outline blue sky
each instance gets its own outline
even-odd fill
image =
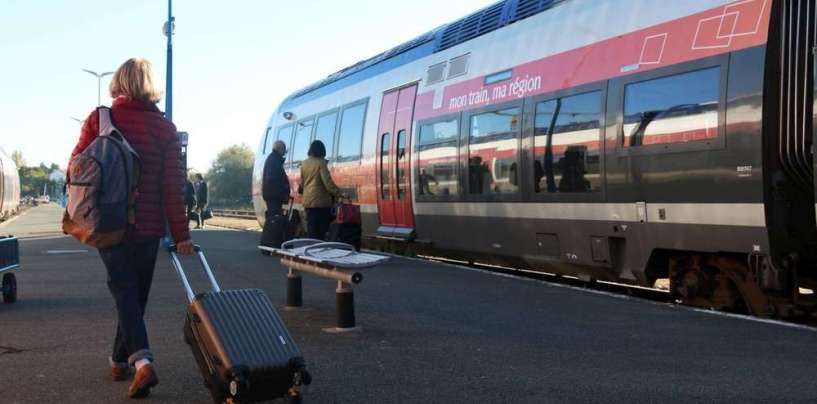
[[[409,1],[337,0],[284,1],[276,0],[246,0],[231,2],[208,0],[175,0],[173,5],[177,23],[174,39],[174,123],[191,134],[190,166],[205,171],[219,150],[232,144],[246,143],[255,149],[270,114],[286,95],[331,73],[495,2],[495,0],[415,0]],[[64,166],[81,128],[72,118],[84,119],[97,103],[96,79],[81,70],[114,71],[124,60],[138,55],[153,62],[158,84],[164,89],[166,41],[160,30],[167,14],[167,1],[83,0],[2,0],[0,10],[0,146],[9,153],[20,149],[29,165],[55,162]],[[103,104],[111,103],[106,91],[107,77],[103,81]],[[164,100],[158,105],[164,110]]]

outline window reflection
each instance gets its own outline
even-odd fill
[[[440,196],[457,195],[459,191],[457,173],[458,157],[458,118],[434,123],[421,125],[417,150],[418,155],[417,162],[418,170],[416,174],[417,180],[417,194],[421,196]]]
[[[295,133],[295,137],[291,146],[291,166],[294,168],[299,168],[303,161],[307,159],[308,149],[310,144],[313,125],[314,121],[310,120],[308,121],[300,122],[296,124]]]
[[[333,113],[322,116],[318,118],[315,131],[315,140],[319,140],[323,142],[325,146],[327,154],[326,158],[331,161],[334,153],[334,136],[337,117],[337,113]]]
[[[720,67],[706,69],[627,85],[625,89],[624,134],[624,147],[658,144],[679,143],[717,138],[719,134],[718,127],[718,107],[720,95]]]
[[[396,142],[396,152],[397,154],[396,159],[397,199],[402,200],[404,199],[406,190],[407,182],[405,165],[406,163],[406,130],[400,130],[397,135]]]
[[[275,140],[281,140],[286,144],[289,149],[291,139],[292,129],[292,125],[286,125],[286,126],[279,128],[276,135]]]
[[[338,151],[336,160],[341,162],[344,161],[351,161],[360,159],[366,104],[360,104],[343,109],[338,138]]]
[[[600,172],[600,132],[601,110],[601,92],[597,91],[543,102],[536,105],[534,144],[534,189],[535,193],[595,192],[600,190],[601,181]]]
[[[380,170],[381,192],[381,197],[384,201],[390,199],[390,176],[389,172],[390,148],[390,133],[384,133],[381,138],[381,153]]]
[[[271,153],[272,149],[273,149],[274,141],[273,137],[271,136],[274,132],[273,133],[272,128],[268,127],[264,136],[264,147],[263,154],[266,155],[270,153]]]
[[[469,145],[468,172],[469,194],[503,194],[516,193],[518,189],[518,137],[521,121],[520,108],[516,107],[472,116],[471,121]]]

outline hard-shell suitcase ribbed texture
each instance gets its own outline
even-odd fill
[[[295,402],[300,402],[299,385],[310,383],[310,375],[306,372],[303,356],[266,294],[258,289],[220,290],[201,251],[198,247],[196,250],[214,289],[194,296],[178,259],[171,250],[173,263],[179,273],[191,299],[184,328],[185,341],[189,344],[207,385],[215,402],[249,403],[286,397]]]

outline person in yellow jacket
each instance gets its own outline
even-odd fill
[[[308,153],[309,158],[303,162],[300,170],[301,178],[301,188],[303,196],[303,206],[306,212],[308,238],[324,240],[332,219],[331,209],[334,204],[334,200],[342,198],[343,194],[333,181],[327,166],[325,145],[321,141],[316,140],[311,143]]]

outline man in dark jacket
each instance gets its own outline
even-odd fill
[[[188,178],[185,185],[185,202],[187,213],[188,221],[197,219],[194,219],[199,215],[195,212],[196,202],[195,188],[192,182]]]
[[[289,201],[290,189],[289,180],[284,168],[285,155],[287,151],[285,143],[279,140],[274,143],[273,150],[268,156],[265,162],[263,173],[262,186],[262,195],[267,207],[265,215],[265,223],[261,241],[261,245],[273,247],[279,247],[282,240],[285,227],[281,228],[281,225],[275,226],[276,222],[275,217],[282,215],[282,205]]]
[[[194,184],[196,197],[196,212],[198,213],[197,224],[196,228],[204,228],[205,217],[204,213],[207,208],[209,195],[207,183],[204,180],[202,174],[199,173],[195,174],[196,183]]]

